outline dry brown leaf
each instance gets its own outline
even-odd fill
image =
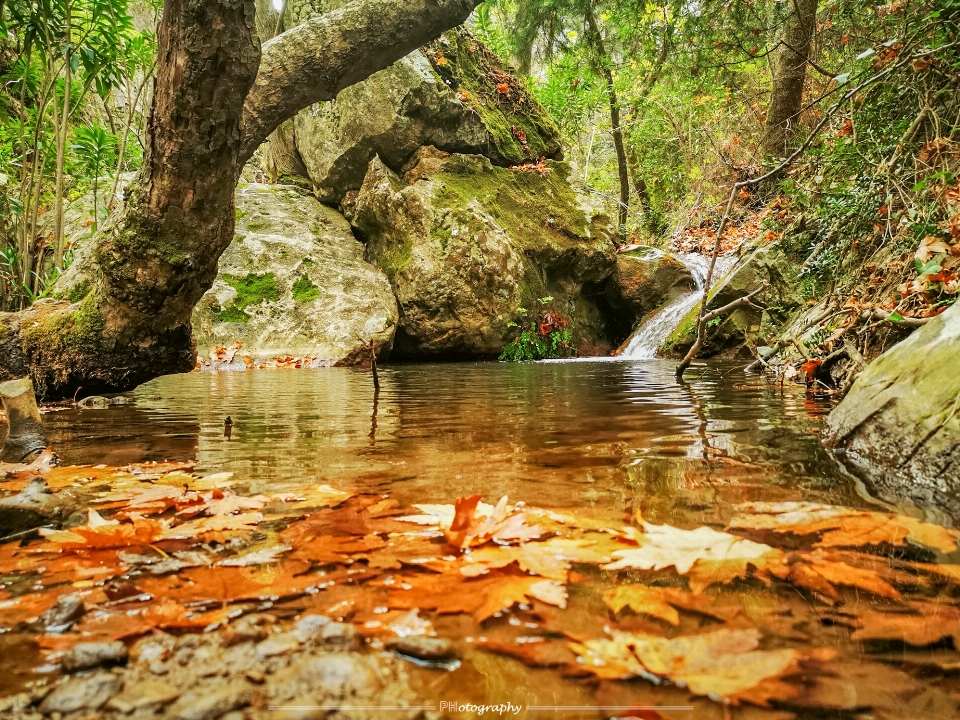
[[[694,530],[683,530],[667,525],[656,525],[642,522],[643,532],[634,534],[630,537],[640,545],[636,549],[616,550],[613,554],[617,560],[602,567],[608,570],[640,569],[647,570],[658,570],[673,566],[679,574],[689,576],[691,591],[700,592],[711,584],[745,577],[751,567],[761,568],[769,562],[777,561],[781,552],[769,546],[706,527],[701,527]]]
[[[859,613],[857,618],[859,627],[852,637],[856,640],[885,640],[898,641],[921,647],[933,644],[947,637],[953,638],[954,647],[960,650],[960,607],[954,605],[930,603],[910,603],[911,613],[886,613],[869,610]]]
[[[760,632],[754,629],[726,629],[713,632],[669,639],[646,635],[614,632],[610,638],[570,644],[580,657],[584,668],[602,678],[617,679],[640,677],[656,681],[665,678],[687,687],[692,693],[721,699],[736,704],[742,700],[763,706],[773,700],[784,701],[792,697],[796,689],[780,679],[797,672],[804,657],[803,652],[793,649],[759,650]]]
[[[489,586],[486,590],[483,602],[475,612],[474,617],[477,622],[482,622],[497,613],[510,608],[514,605],[527,603],[529,599],[537,599],[548,604],[562,608],[566,608],[567,592],[563,585],[551,580],[546,580],[535,577],[507,576]],[[469,593],[469,587],[464,589]]]
[[[509,507],[507,496],[503,496],[489,515],[481,515],[476,512],[481,496],[474,495],[458,498],[456,502],[454,517],[444,534],[450,544],[460,549],[477,546],[493,541],[508,543],[512,541],[521,542],[532,540],[541,536],[542,532],[540,527],[526,525],[526,515],[520,505]]]
[[[628,606],[634,613],[650,615],[665,621],[673,625],[678,625],[680,621],[679,613],[669,602],[670,593],[674,592],[672,588],[650,587],[640,584],[629,584],[612,589],[604,593],[603,600],[616,614]]]
[[[857,510],[844,507],[803,502],[768,503],[756,502],[738,505],[739,514],[730,521],[728,527],[757,530],[766,530],[803,535],[823,533],[816,547],[857,547],[882,544],[901,546],[909,539],[919,544],[947,553],[955,551],[960,532],[923,522],[911,517],[889,513]]]

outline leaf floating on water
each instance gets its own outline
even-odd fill
[[[852,636],[854,640],[880,640],[897,641],[919,647],[931,645],[945,638],[952,638],[955,649],[960,649],[960,607],[955,605],[931,603],[910,603],[909,612],[899,613],[888,613],[869,610],[858,613],[858,622],[859,628]]]
[[[667,525],[655,525],[643,522],[643,533],[634,533],[631,537],[639,543],[639,548],[614,551],[615,562],[602,566],[607,570],[624,570],[628,569],[659,570],[673,566],[679,574],[689,576],[691,590],[698,593],[712,584],[745,577],[751,567],[761,568],[769,562],[779,559],[781,552],[769,546],[706,527],[701,527],[694,530],[684,530]]]
[[[568,646],[566,642],[557,641],[538,636],[523,636],[515,638],[511,643],[488,639],[481,639],[476,644],[486,650],[497,653],[517,658],[526,664],[533,667],[546,667],[566,665],[571,665],[576,661],[576,656]]]
[[[306,485],[293,492],[275,494],[270,497],[282,502],[282,511],[332,507],[337,507],[355,495],[355,493],[339,490],[324,484],[319,485]]]
[[[503,496],[490,514],[478,515],[477,510],[481,495],[475,495],[458,498],[455,504],[455,513],[449,527],[443,532],[450,544],[460,549],[482,545],[493,540],[504,543],[529,541],[540,537],[543,532],[541,527],[526,525],[526,514],[520,504],[508,508],[508,496]]]
[[[790,557],[790,562],[774,563],[767,564],[766,571],[778,578],[809,589],[834,601],[841,599],[833,586],[838,585],[858,588],[894,600],[901,600],[901,594],[875,571],[850,565],[844,562],[834,560],[818,551],[814,553],[799,553]]]
[[[675,588],[648,586],[637,583],[619,586],[603,593],[603,600],[614,613],[619,613],[628,608],[638,614],[650,615],[673,625],[678,625],[681,619],[676,608],[705,612],[706,603],[701,600],[707,596],[694,596]]]
[[[756,502],[742,504],[737,507],[739,513],[730,522],[728,527],[756,530],[765,530],[802,535],[822,534],[816,547],[856,547],[885,544],[902,547],[909,540],[944,553],[956,551],[959,532],[907,516],[805,502],[788,502],[772,503]]]
[[[772,701],[787,701],[796,693],[797,689],[781,679],[798,672],[805,653],[796,649],[758,650],[761,635],[756,629],[726,630],[668,639],[648,635],[614,632],[611,639],[598,639],[569,645],[579,656],[582,667],[601,678],[612,679],[644,678],[656,682],[663,678],[687,687],[694,694],[720,698],[734,704],[744,701],[763,706]]]
[[[560,582],[565,582],[572,562],[595,564],[609,562],[610,557],[596,550],[589,539],[552,538],[543,542],[528,542],[517,546],[495,547],[482,547],[464,555],[463,562],[460,573],[471,578],[487,573],[491,569],[503,568],[515,562],[521,570]]]
[[[64,531],[42,529],[38,531],[51,542],[58,544],[63,549],[80,549],[93,547],[106,548],[118,548],[136,545],[150,545],[162,535],[164,528],[162,523],[144,518],[134,517],[127,522],[105,520],[95,510],[89,510],[88,525]]]
[[[496,613],[508,609],[514,605],[527,603],[531,598],[565,609],[568,595],[565,586],[552,580],[543,580],[536,577],[528,577],[506,576],[487,589],[483,603],[474,614],[476,621],[481,622],[491,617]]]

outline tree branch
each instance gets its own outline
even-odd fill
[[[750,305],[756,307],[750,300],[759,293],[766,287],[767,283],[762,283],[760,287],[750,293],[735,300],[717,309],[710,312],[703,316],[702,321],[707,322],[722,316],[743,305]]]
[[[355,0],[344,7],[322,15],[287,31],[263,44],[259,71],[244,104],[241,128],[242,142],[240,161],[244,163],[275,128],[302,109],[318,102],[332,100],[343,89],[390,65],[447,30],[465,21],[481,0]]]

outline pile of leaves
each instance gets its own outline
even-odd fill
[[[955,302],[960,289],[960,200],[960,182],[953,186],[940,188],[938,192],[940,205],[946,219],[938,224],[939,234],[926,234],[920,242],[913,259],[916,276],[898,287],[900,297],[896,310],[904,315],[914,315],[918,317],[933,317]]]
[[[770,242],[776,239],[776,235],[770,231],[761,231],[761,225],[766,216],[776,209],[772,203],[760,211],[746,211],[734,222],[728,222],[721,238],[719,254],[724,255],[732,253],[759,240]],[[684,225],[675,232],[672,241],[672,247],[682,252],[690,253],[694,252],[708,255],[712,254],[716,241],[716,232],[715,227],[718,222],[718,217],[702,221],[695,226]]]
[[[0,627],[32,634],[50,664],[77,641],[132,640],[158,630],[178,633],[227,630],[242,615],[267,608],[290,617],[308,608],[351,623],[375,646],[394,636],[435,633],[445,617],[460,616],[467,635],[456,642],[561,673],[571,682],[604,683],[638,679],[725,704],[860,711],[882,702],[857,691],[858,676],[885,672],[880,663],[942,672],[934,681],[895,675],[910,698],[922,692],[930,717],[949,717],[958,710],[958,686],[944,674],[960,664],[960,565],[932,562],[958,553],[959,532],[891,513],[804,502],[740,503],[724,529],[703,526],[689,529],[652,523],[637,515],[611,522],[611,513],[549,510],[502,498],[492,506],[473,494],[450,503],[403,506],[391,497],[307,484],[256,494],[245,493],[228,472],[200,477],[186,464],[146,464],[127,467],[0,467],[5,492],[20,492],[39,472],[53,491],[80,494],[92,503],[82,524],[0,544]],[[80,597],[87,612],[61,627],[47,626],[45,613],[66,593]]]

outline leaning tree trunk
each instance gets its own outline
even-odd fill
[[[773,157],[786,157],[789,153],[802,108],[803,92],[816,21],[817,0],[792,0],[793,10],[786,20],[780,42],[781,46],[775,57],[773,73],[773,85],[765,125],[764,150]]]
[[[30,374],[40,392],[50,398],[71,395],[79,386],[90,392],[125,389],[160,375],[192,369],[197,359],[190,324],[193,308],[215,279],[218,259],[233,238],[235,215],[234,192],[243,164],[278,125],[311,103],[333,99],[340,90],[369,76],[466,19],[479,0],[362,0],[303,24],[264,44],[262,53],[255,29],[255,0],[166,0],[158,35],[159,56],[148,146],[140,176],[128,194],[125,209],[53,288],[58,300],[44,300],[19,313],[0,314],[0,381]]]

